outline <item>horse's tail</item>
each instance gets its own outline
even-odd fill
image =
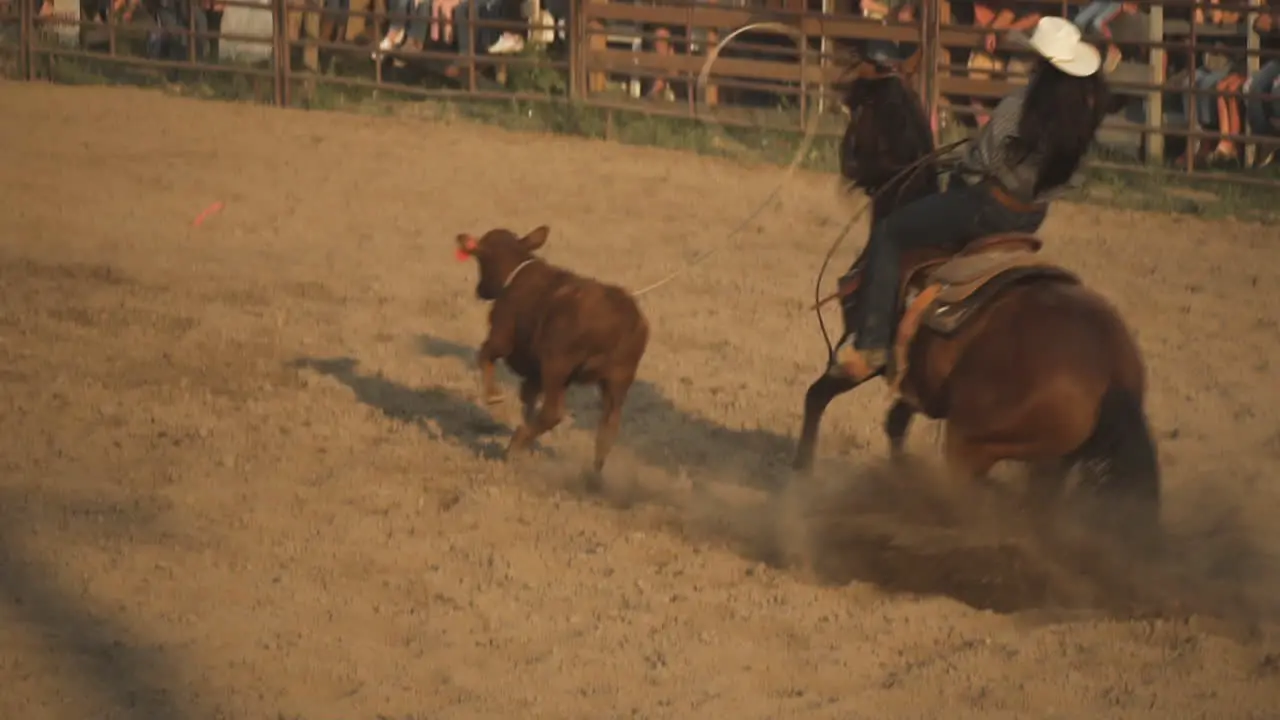
[[[1103,395],[1093,433],[1075,453],[1086,484],[1100,502],[1096,509],[1108,516],[1127,534],[1134,530],[1153,539],[1159,529],[1161,488],[1158,454],[1140,397],[1129,389],[1113,386]]]

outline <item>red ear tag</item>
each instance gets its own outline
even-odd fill
[[[458,262],[466,262],[471,256],[471,254],[460,248],[459,248],[455,250],[455,257]]]

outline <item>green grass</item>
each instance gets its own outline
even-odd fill
[[[800,132],[757,127],[718,129],[703,121],[619,109],[611,110],[568,101],[564,74],[545,65],[511,66],[505,89],[540,96],[540,100],[450,98],[427,98],[412,92],[344,86],[325,81],[331,78],[370,76],[366,63],[344,68],[345,62],[330,62],[330,72],[313,84],[295,80],[291,95],[294,105],[307,108],[414,117],[447,122],[474,122],[515,130],[545,132],[604,139],[633,145],[654,146],[734,159],[743,163],[784,165],[791,162],[802,138]],[[1280,217],[1275,188],[1212,180],[1150,169],[1134,164],[1131,169],[1089,168],[1085,187],[1072,199],[1132,209],[1189,214],[1210,218],[1232,217],[1266,221]],[[73,84],[122,84],[157,88],[176,95],[231,101],[272,102],[271,79],[255,79],[238,74],[132,68],[96,60],[56,58],[37,69],[55,82]],[[800,166],[811,171],[836,172],[836,139],[819,135]],[[798,113],[781,108],[755,112],[762,125],[784,121],[798,126]],[[535,61],[539,56],[527,51],[526,56]]]

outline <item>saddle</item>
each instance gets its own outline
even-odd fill
[[[909,350],[921,327],[945,336],[954,335],[984,308],[1010,287],[1031,280],[1051,280],[1078,284],[1079,278],[1069,271],[1040,258],[1038,253],[1044,243],[1031,234],[1011,233],[984,237],[968,245],[956,256],[923,262],[909,268],[904,275],[892,374],[887,379],[896,394],[901,394],[901,384],[908,371]]]

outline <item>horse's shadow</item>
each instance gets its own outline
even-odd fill
[[[636,455],[644,464],[673,473],[694,469],[751,469],[749,473],[735,472],[741,484],[773,488],[786,467],[794,444],[791,438],[758,428],[732,429],[678,407],[653,384],[638,378],[629,392],[624,409],[623,428],[617,443]],[[593,388],[571,388],[566,401],[569,416],[565,425],[583,425],[593,432],[599,416],[598,397]],[[453,359],[466,364],[474,364],[475,348],[426,334],[416,337],[417,350],[428,357]],[[513,388],[517,383],[510,374],[500,370],[500,376]]]

